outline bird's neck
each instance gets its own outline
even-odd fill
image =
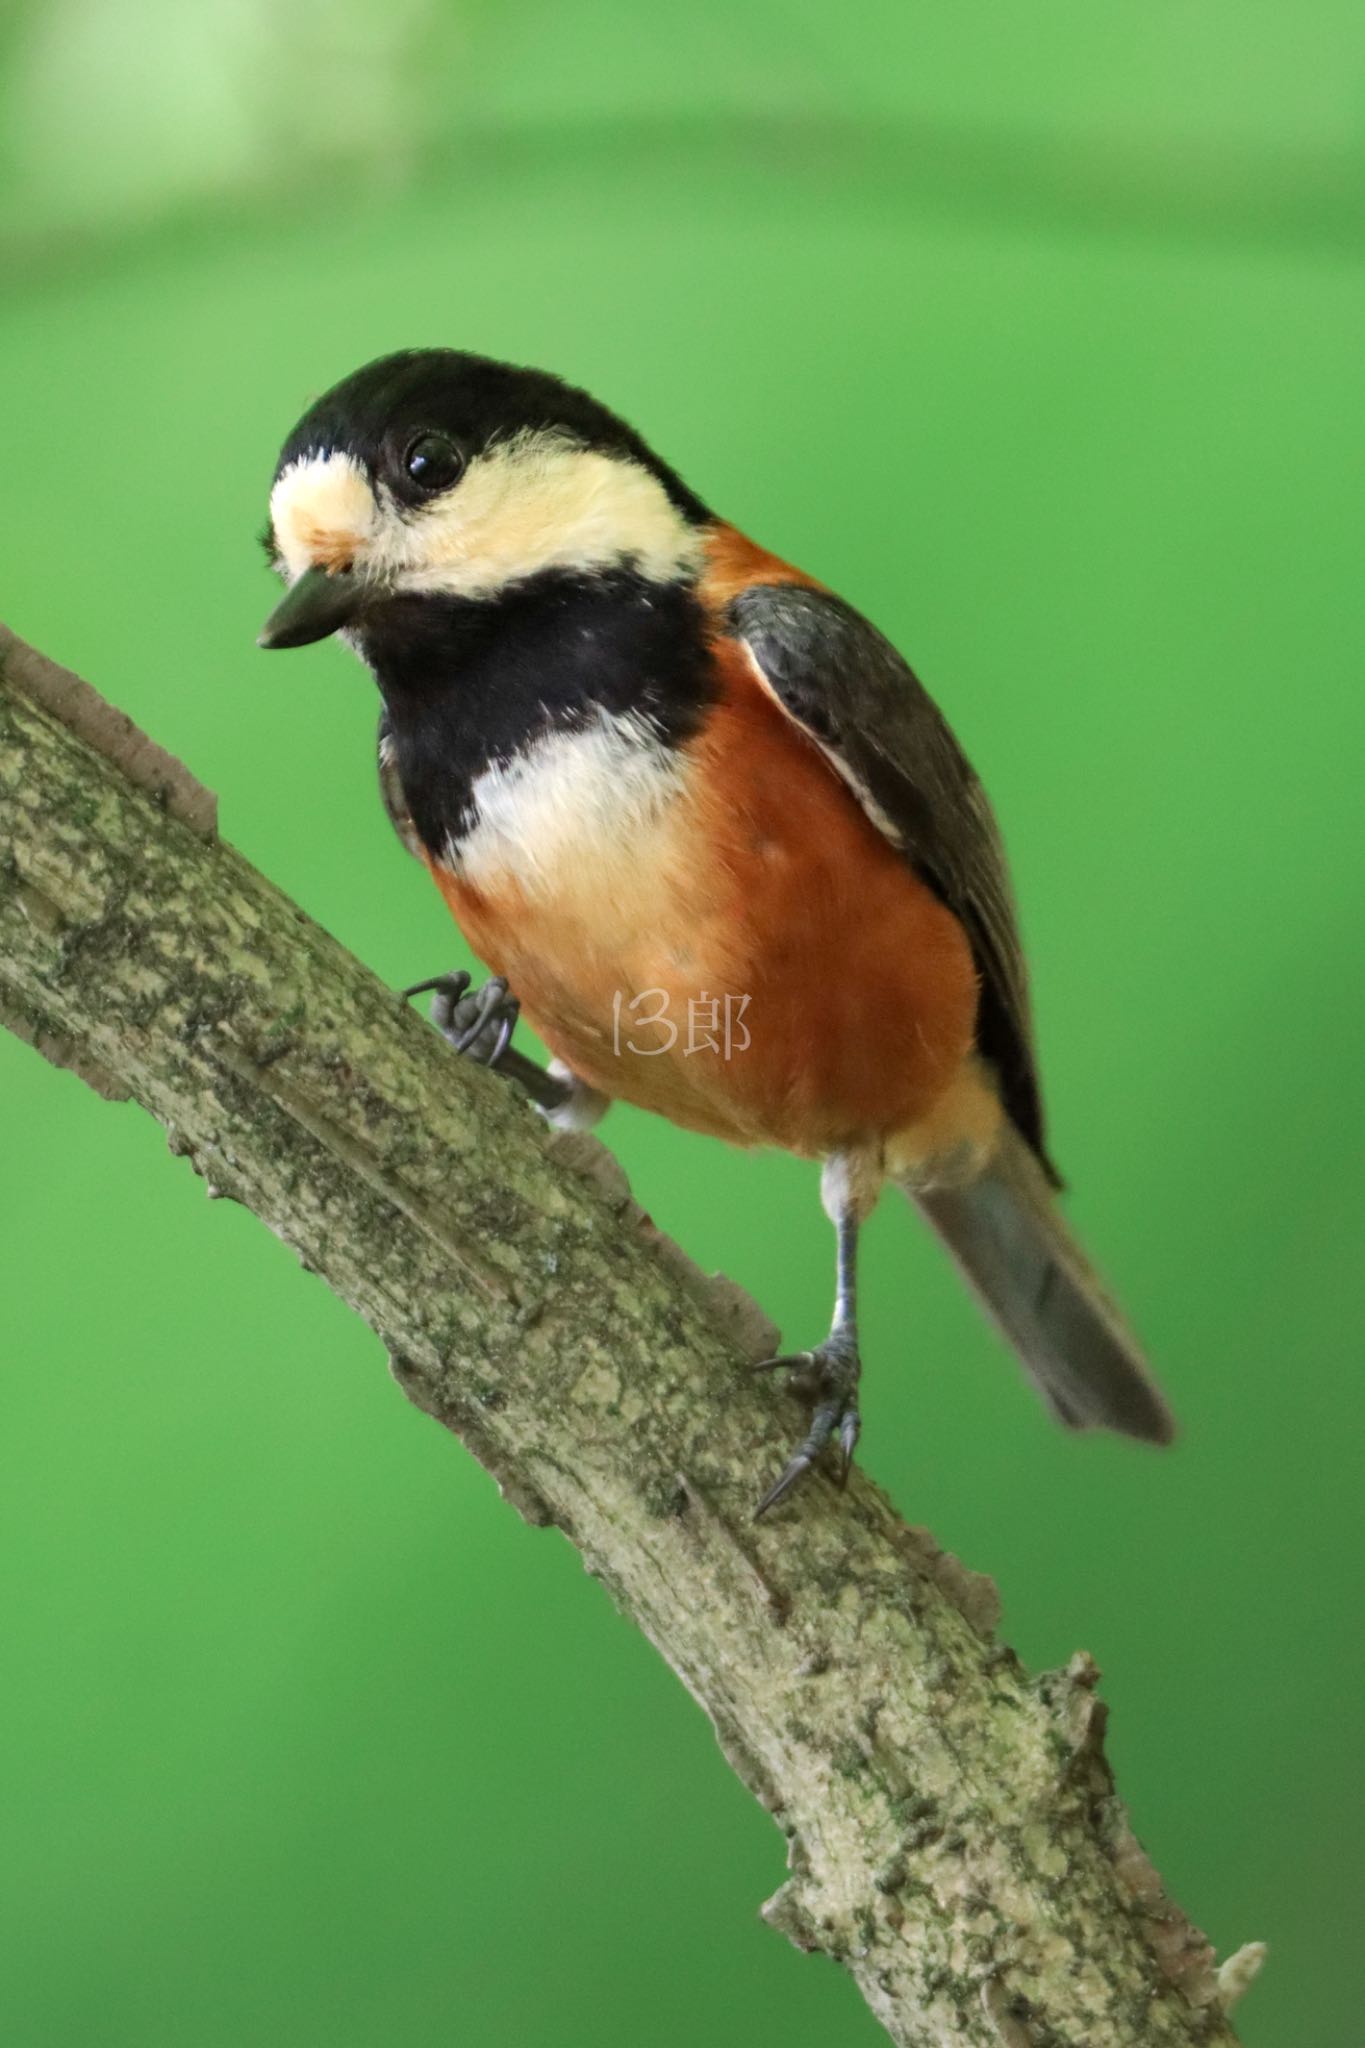
[[[420,838],[438,857],[461,840],[475,811],[474,785],[490,767],[505,765],[556,733],[572,734],[604,721],[625,721],[665,747],[677,746],[695,730],[714,688],[705,619],[693,583],[652,581],[626,566],[587,575],[552,571],[475,601],[428,592],[390,602],[358,635],[359,650],[374,673],[388,709],[396,767]]]

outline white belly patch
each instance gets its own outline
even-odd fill
[[[445,858],[454,872],[478,889],[493,890],[512,884],[531,900],[596,899],[599,916],[609,920],[614,902],[630,901],[639,910],[644,878],[672,871],[668,842],[673,838],[675,804],[685,781],[682,761],[639,715],[599,713],[582,729],[545,735],[509,762],[486,769],[473,783],[474,818],[459,839],[448,844]]]

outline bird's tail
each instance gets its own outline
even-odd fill
[[[1154,1443],[1169,1443],[1175,1431],[1172,1416],[1148,1371],[1139,1344],[1064,1221],[1045,1172],[1027,1142],[1008,1124],[988,1171],[970,1186],[906,1190],[946,1245],[978,1297],[1015,1350],[1025,1370],[1059,1420],[1071,1428],[1102,1426]]]

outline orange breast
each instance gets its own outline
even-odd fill
[[[884,839],[819,750],[767,696],[739,645],[721,638],[715,651],[721,694],[701,733],[687,743],[676,795],[632,841],[629,861],[595,870],[590,846],[551,890],[483,877],[478,888],[441,866],[432,872],[474,950],[510,981],[529,1021],[553,1051],[593,1086],[687,1125],[744,1143],[773,1143],[810,1155],[922,1126],[963,1080],[973,1040],[978,985],[968,943],[959,923]],[[798,576],[734,535],[717,567],[726,585]]]
[[[725,651],[728,693],[695,748],[696,835],[711,851],[717,915],[737,937],[738,969],[749,997],[750,1051],[732,1062],[727,1084],[756,1124],[794,1150],[817,1153],[853,1139],[895,1131],[923,1120],[954,1079],[972,1047],[977,993],[975,968],[962,927],[881,836],[823,756],[753,682],[746,657]]]

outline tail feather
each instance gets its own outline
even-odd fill
[[[1174,1419],[1146,1367],[1141,1347],[1063,1219],[1042,1165],[1024,1139],[1009,1127],[986,1175],[965,1188],[906,1189],[952,1254],[980,1301],[1017,1353],[1025,1370],[1059,1420],[1071,1428],[1103,1426],[1160,1445],[1174,1437]]]

